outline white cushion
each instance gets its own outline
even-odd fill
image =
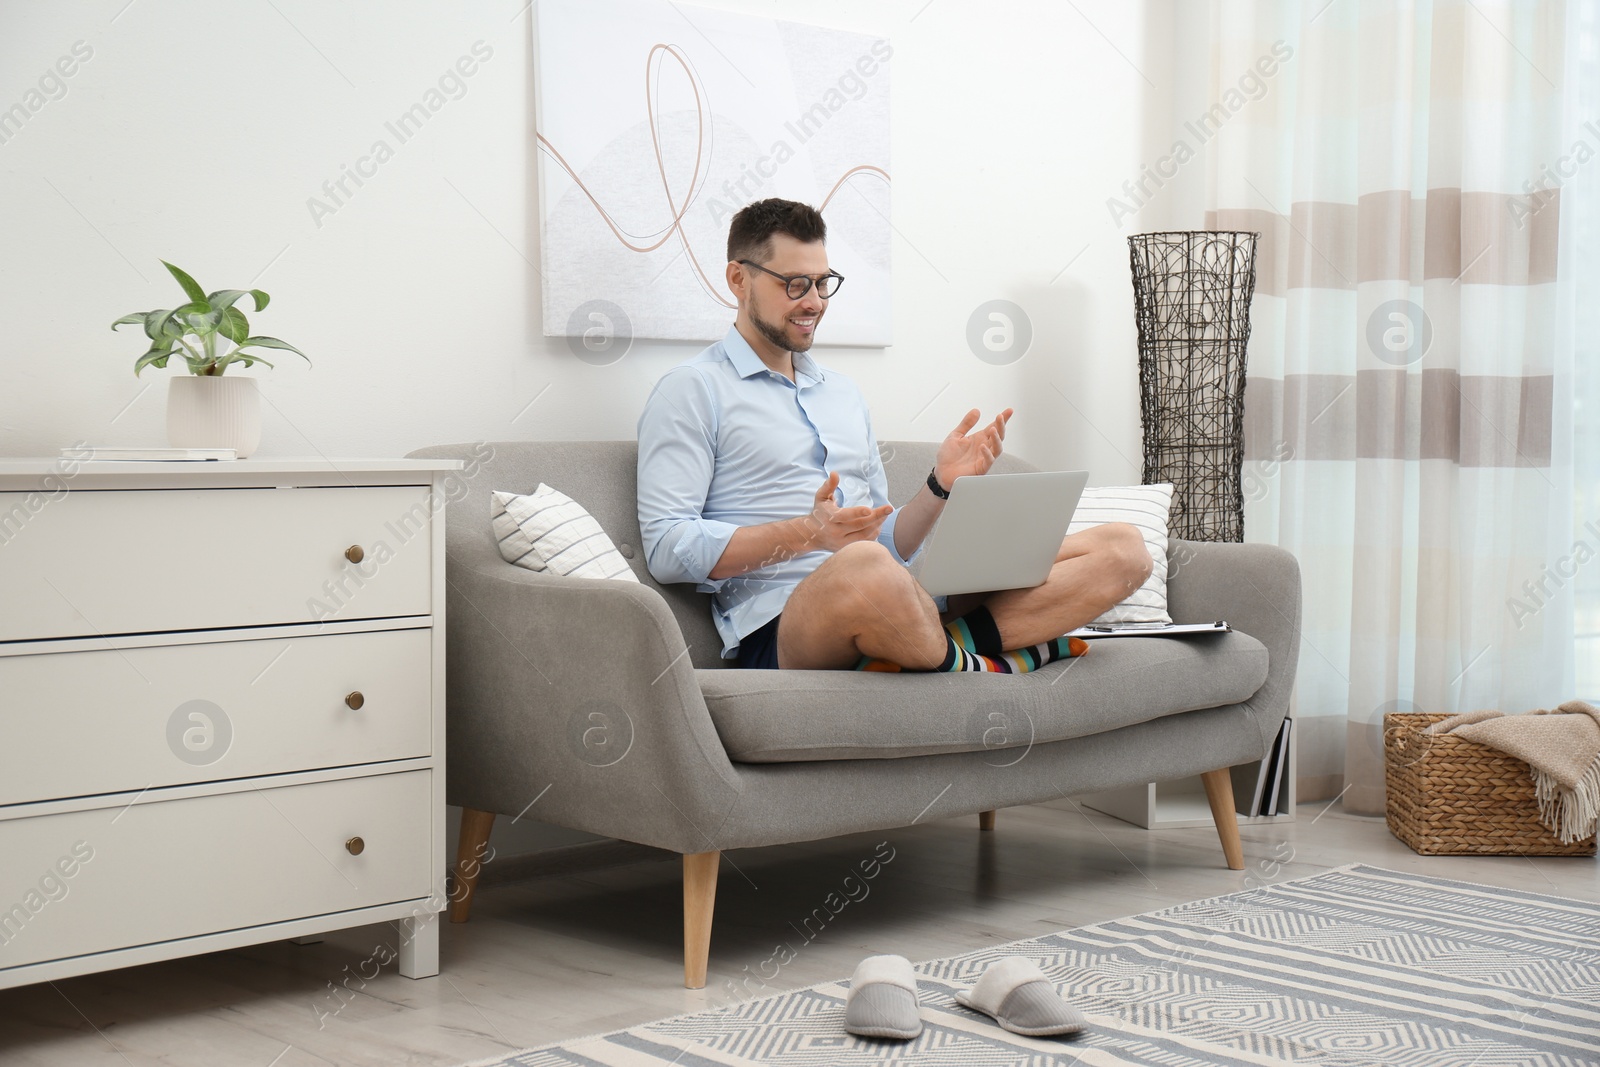
[[[1120,522],[1132,525],[1140,530],[1154,565],[1146,581],[1126,599],[1094,620],[1095,624],[1140,623],[1168,623],[1172,621],[1167,609],[1167,551],[1168,523],[1173,487],[1169,482],[1151,485],[1116,487],[1093,487],[1085,489],[1066,533],[1070,534],[1107,523]]]
[[[501,554],[507,561],[534,570],[572,576],[640,581],[595,519],[578,503],[542,482],[532,495],[522,495],[497,491],[491,494],[492,524]]]

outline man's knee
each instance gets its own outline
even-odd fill
[[[883,544],[873,541],[859,541],[844,546],[834,554],[839,577],[846,581],[869,602],[880,602],[908,592],[914,583],[906,569]]]
[[[876,541],[858,541],[845,545],[833,554],[838,566],[853,575],[893,575],[896,571],[904,572],[904,568],[884,545]]]
[[[1123,523],[1111,523],[1104,527],[1110,563],[1127,589],[1137,588],[1148,578],[1153,568],[1153,560],[1140,530],[1131,524]]]

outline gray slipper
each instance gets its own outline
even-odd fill
[[[853,975],[847,997],[845,1027],[851,1034],[871,1038],[909,1039],[917,1037],[923,1031],[916,996],[917,985],[913,968],[906,958],[896,955],[878,955],[863,960]]]
[[[1052,1036],[1077,1033],[1088,1024],[1082,1012],[1063,1001],[1055,987],[1034,962],[1020,957],[1009,957],[990,966],[970,990],[959,991],[954,995],[959,1004],[991,1016],[1003,1029],[1025,1036]]]

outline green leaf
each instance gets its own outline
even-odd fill
[[[179,323],[174,311],[166,311],[155,323],[152,327],[148,322],[145,330],[148,337],[154,329],[155,336],[151,340],[175,340],[183,335],[185,328],[183,324]]]
[[[182,329],[173,319],[173,311],[162,309],[145,313],[145,333],[152,341],[167,340],[173,340],[182,335]]]
[[[217,361],[217,366],[222,367],[236,361],[241,362],[248,368],[258,362],[275,369],[275,364],[257,355],[236,350]]]
[[[151,365],[164,369],[172,352],[171,343],[164,345],[158,344],[154,345],[137,360],[135,367],[135,373],[138,377],[144,368]]]
[[[200,302],[186,305],[174,310],[173,318],[189,327],[190,331],[202,337],[217,332],[223,318],[223,312],[212,308],[208,303]]]
[[[144,324],[147,320],[147,313],[133,313],[122,317],[111,324],[111,329],[116,330],[120,325],[136,323]]]
[[[232,289],[222,290],[209,294],[206,299],[214,308],[223,309],[231,307],[246,295],[252,296],[255,303],[255,309],[258,313],[266,307],[270,299],[267,293],[258,289],[245,290]]]
[[[182,287],[192,302],[206,303],[206,294],[190,275],[169,262],[162,260],[163,264]]]
[[[290,351],[303,357],[310,365],[311,361],[306,355],[294,346],[275,338],[263,336],[253,336],[239,342],[239,349],[252,346]]]
[[[231,306],[223,309],[223,319],[219,326],[219,332],[237,345],[246,340],[249,334],[249,326],[245,315],[236,308]]]
[[[215,320],[208,320],[208,316],[213,313],[209,304],[203,301],[185,304],[173,310],[170,319],[174,324],[190,328],[201,328],[214,331],[216,321],[221,319],[219,314]]]

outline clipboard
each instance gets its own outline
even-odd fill
[[[1166,637],[1226,633],[1233,632],[1230,625],[1223,619],[1210,623],[1174,624],[1154,624],[1132,623],[1085,626],[1070,632],[1067,636],[1091,639],[1121,637]]]

